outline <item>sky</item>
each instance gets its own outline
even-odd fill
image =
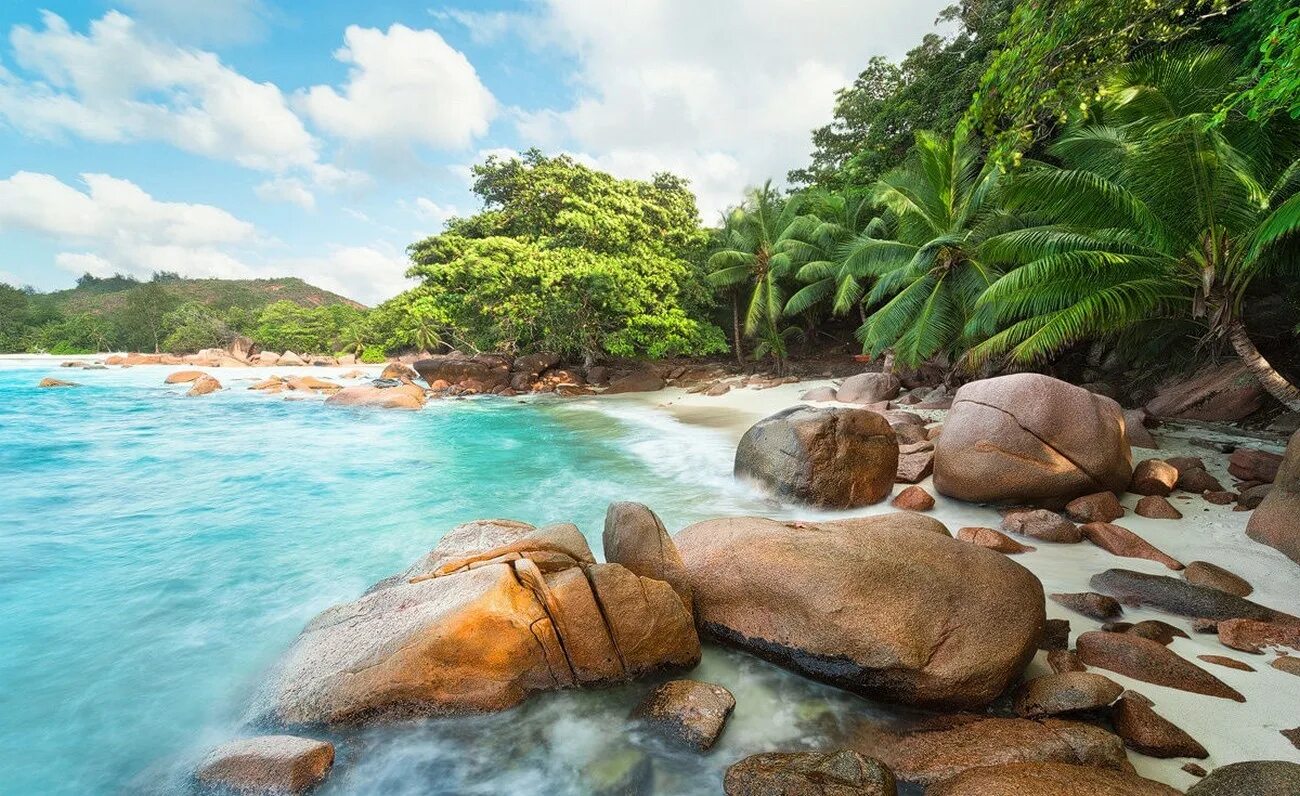
[[[898,60],[930,30],[945,0],[503,0],[444,4],[430,0],[49,0],[0,2],[0,281],[48,290],[70,287],[80,274],[149,276],[160,269],[194,277],[251,278],[295,276],[371,305],[408,288],[405,247],[441,229],[446,218],[478,211],[468,169],[488,156],[538,147],[629,178],[667,170],[689,178],[707,224],[751,187],[807,163],[811,129],[830,121],[834,97],[876,54]]]

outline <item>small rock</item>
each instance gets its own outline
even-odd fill
[[[1207,750],[1186,732],[1158,714],[1149,698],[1129,690],[1113,706],[1112,719],[1117,733],[1129,748],[1149,756],[1158,758],[1187,757],[1203,759],[1209,756]]]
[[[1215,589],[1197,585],[1171,577],[1154,575],[1121,569],[1110,569],[1091,577],[1090,584],[1093,588],[1115,597],[1123,602],[1150,605],[1178,615],[1218,621],[1236,618],[1254,619],[1261,621],[1293,621],[1295,618],[1245,599]]]
[[[1084,523],[1097,522],[1108,523],[1125,515],[1125,511],[1113,492],[1103,491],[1077,498],[1066,505],[1066,513],[1069,518],[1077,522]]]
[[[218,380],[208,375],[203,375],[194,381],[190,389],[186,394],[188,396],[199,396],[209,394],[223,388]]]
[[[800,400],[810,402],[822,402],[835,401],[837,393],[834,387],[826,386],[809,390],[805,392],[800,396]]]
[[[1046,657],[1049,668],[1055,673],[1059,674],[1067,672],[1082,672],[1088,669],[1079,659],[1075,652],[1068,650],[1050,650]]]
[[[934,453],[932,449],[903,454],[900,447],[900,453],[895,481],[899,483],[918,483],[931,475],[933,470]],[[926,444],[930,444],[927,440]]]
[[[846,378],[837,390],[837,401],[854,404],[868,404],[890,400],[899,394],[901,386],[898,378],[892,374],[880,373],[863,373]]]
[[[1272,484],[1276,478],[1283,459],[1281,454],[1249,448],[1239,447],[1229,456],[1228,472],[1239,481],[1251,481],[1263,484]]]
[[[1135,467],[1133,477],[1129,486],[1129,491],[1135,494],[1144,495],[1169,496],[1178,480],[1179,472],[1177,468],[1165,461],[1158,459],[1148,459],[1141,462]]]
[[[1219,642],[1233,649],[1257,654],[1267,647],[1280,646],[1300,650],[1300,625],[1263,622],[1243,619],[1230,619],[1219,622],[1217,630]]]
[[[164,384],[174,384],[191,383],[206,375],[204,372],[195,370],[182,370],[171,373],[164,380]]]
[[[1040,718],[1081,711],[1093,710],[1108,706],[1120,696],[1124,689],[1116,683],[1103,675],[1086,672],[1071,672],[1044,676],[1029,680],[1018,689],[1014,698],[1014,709],[1017,715],[1026,718]]]
[[[1208,775],[1206,769],[1198,764],[1192,762],[1188,762],[1181,767],[1181,770],[1191,775],[1199,778]]]
[[[417,372],[411,367],[401,362],[389,362],[381,372],[379,378],[384,379],[391,379],[399,381],[413,381],[419,377]]]
[[[1300,727],[1299,727],[1288,730],[1280,730],[1280,733],[1300,751]]]
[[[933,508],[935,504],[934,498],[921,487],[913,485],[906,488],[893,498],[891,505],[896,508],[911,511],[927,511]]]
[[[1044,628],[1043,636],[1039,644],[1039,650],[1063,650],[1069,648],[1070,621],[1061,619],[1047,619]]]
[[[1280,671],[1300,676],[1300,658],[1283,655],[1270,662],[1270,666]]]
[[[1205,501],[1215,505],[1228,505],[1234,502],[1238,496],[1235,493],[1227,491],[1207,491],[1202,496]]]
[[[667,682],[654,689],[632,712],[631,717],[643,721],[657,732],[671,740],[702,752],[711,748],[721,733],[736,704],[733,695],[722,686],[693,680],[682,679]]]
[[[1253,590],[1251,584],[1244,579],[1212,563],[1201,561],[1193,561],[1186,566],[1182,573],[1182,577],[1188,582],[1197,585],[1215,589],[1240,597],[1245,597],[1251,594]]]
[[[1186,796],[1294,796],[1300,792],[1300,764],[1283,761],[1252,761],[1231,764],[1214,769],[1209,775],[1188,789]]]
[[[1271,492],[1273,488],[1274,484],[1263,484],[1241,490],[1237,500],[1239,510],[1255,510]]]
[[[1191,625],[1194,632],[1200,634],[1217,634],[1218,620],[1197,617],[1191,619]]]
[[[1203,469],[1191,468],[1193,469],[1181,470],[1176,486],[1177,489],[1199,494],[1209,491],[1222,491],[1223,487],[1220,481]]]
[[[239,792],[299,794],[304,793],[324,780],[334,762],[334,747],[331,743],[288,735],[273,735],[240,739],[223,745],[213,750],[200,765],[194,776],[202,783]]]
[[[1081,534],[1094,544],[1111,553],[1119,556],[1145,559],[1157,562],[1173,570],[1179,570],[1184,567],[1181,563],[1156,548],[1137,535],[1125,528],[1108,522],[1091,522],[1080,527]]]
[[[1174,467],[1180,474],[1185,471],[1196,469],[1205,470],[1206,466],[1204,460],[1199,457],[1191,456],[1179,456],[1165,458],[1166,463]]]
[[[728,796],[885,796],[897,796],[895,777],[881,762],[852,751],[842,750],[828,753],[763,753],[744,758],[727,769],[724,781],[724,793]]]
[[[997,530],[985,527],[963,527],[958,530],[956,537],[958,539],[992,549],[1005,554],[1016,554],[1033,551],[1037,548],[1019,543]]]
[[[1085,592],[1083,593],[1055,593],[1050,595],[1051,600],[1084,615],[1100,621],[1114,618],[1122,614],[1122,608],[1117,600],[1095,592]]]
[[[713,385],[704,390],[703,394],[708,397],[719,397],[728,393],[731,389],[731,385],[724,382]]]
[[[1159,620],[1145,620],[1135,624],[1121,623],[1112,623],[1116,625],[1126,625],[1122,628],[1104,624],[1103,630],[1127,633],[1152,640],[1167,646],[1176,638],[1189,638],[1185,632],[1174,626]]]
[[[1187,661],[1160,643],[1134,635],[1096,631],[1083,633],[1077,640],[1077,649],[1081,661],[1089,666],[1095,666],[1142,681],[1196,693],[1243,702],[1246,698],[1210,673]]]
[[[1182,519],[1183,514],[1164,497],[1156,495],[1142,497],[1135,507],[1135,513],[1141,516],[1154,519]]]
[[[1155,439],[1145,424],[1146,412],[1142,409],[1135,409],[1131,410],[1124,410],[1125,428],[1126,435],[1131,446],[1149,449],[1155,449],[1159,447]]]
[[[1043,509],[1013,511],[1008,513],[1002,519],[1002,529],[1008,532],[1033,537],[1044,541],[1062,543],[1079,543],[1083,537],[1078,527],[1057,513]]]
[[[586,793],[596,796],[651,796],[654,791],[654,770],[650,756],[643,751],[634,747],[624,747],[606,750],[595,757],[582,771],[582,778]]]
[[[82,385],[72,382],[49,377],[44,377],[38,384],[38,388],[55,388],[76,387]]]
[[[1196,657],[1200,660],[1240,671],[1253,672],[1257,671],[1253,667],[1246,663],[1227,656],[1203,654]]]

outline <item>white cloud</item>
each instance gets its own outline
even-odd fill
[[[285,276],[298,276],[313,284],[373,306],[415,285],[415,281],[405,277],[405,272],[410,265],[406,256],[381,243],[364,246],[337,246],[323,256],[274,260],[262,266],[267,272]]]
[[[431,10],[430,13],[439,20],[452,21],[464,26],[476,44],[489,44],[497,42],[516,29],[519,18],[516,13],[501,11],[480,12],[457,9]]]
[[[433,30],[416,30],[396,23],[386,31],[350,25],[345,32],[345,45],[334,54],[338,60],[351,65],[347,82],[340,90],[324,85],[316,85],[298,97],[300,106],[321,129],[348,140],[396,144],[422,144],[445,148],[467,147],[475,138],[484,135],[497,112],[497,104],[468,59]]]
[[[297,205],[306,210],[314,210],[316,203],[315,196],[300,179],[288,177],[278,177],[263,182],[254,187],[254,191],[257,196],[264,201],[273,202],[284,202]]]
[[[182,150],[260,170],[278,171],[315,164],[318,146],[274,84],[255,82],[226,66],[212,53],[180,47],[145,35],[128,16],[112,11],[90,25],[88,35],[72,31],[63,19],[46,11],[43,31],[17,25],[9,34],[17,64],[33,77],[27,81],[0,69],[0,115],[9,125],[31,136],[54,138],[67,133],[97,142],[163,141]]]
[[[947,0],[900,3],[893,0],[649,0],[542,0],[535,16],[515,18],[524,42],[543,36],[547,46],[564,49],[577,60],[576,99],[568,108],[517,112],[517,126],[524,144],[585,152],[599,164],[631,176],[648,176],[649,170],[668,167],[692,179],[705,218],[739,199],[741,190],[771,177],[780,180],[788,170],[806,162],[812,129],[830,121],[835,90],[850,83],[873,55],[898,58],[919,41]]]
[[[133,0],[117,0],[145,25],[178,40],[207,44],[243,43],[261,38],[265,33],[270,12],[261,0]]]

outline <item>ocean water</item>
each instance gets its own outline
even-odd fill
[[[409,565],[457,523],[487,517],[578,524],[598,552],[603,513],[610,500],[639,500],[655,508],[671,531],[709,516],[780,511],[730,480],[732,443],[718,432],[684,426],[647,406],[612,400],[479,400],[435,402],[419,413],[340,409],[242,390],[267,371],[218,371],[228,390],[198,399],[161,383],[169,369],[156,367],[86,371],[57,368],[51,360],[0,360],[0,761],[0,794],[188,793],[193,762],[214,744],[258,730],[246,723],[257,687],[306,622],[330,604],[354,599],[370,584]],[[322,792],[330,794],[590,793],[627,759],[648,760],[656,794],[718,793],[725,765],[751,752],[819,746],[847,719],[875,711],[869,704],[735,652],[710,648],[693,677],[719,682],[735,691],[740,706],[717,748],[703,756],[670,750],[625,720],[650,683],[541,696],[498,715],[410,722],[338,734],[338,763]],[[38,389],[46,374],[83,383],[75,389]]]

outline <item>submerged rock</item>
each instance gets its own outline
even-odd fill
[[[41,379],[37,386],[40,388],[61,388],[82,386],[80,384],[51,377],[46,377]]]
[[[661,735],[698,751],[706,751],[712,747],[721,733],[736,704],[734,697],[727,689],[715,684],[683,679],[670,681],[654,689],[632,712],[631,717],[645,723]]]
[[[192,384],[191,389],[185,394],[188,396],[199,396],[208,394],[222,389],[221,383],[215,378],[205,374],[196,379]]]
[[[1210,673],[1191,663],[1158,642],[1134,635],[1101,631],[1092,631],[1080,635],[1077,641],[1078,656],[1084,664],[1101,668],[1141,681],[1201,694],[1243,702],[1246,698]]]
[[[784,522],[754,517],[718,519],[691,525],[675,537],[694,592],[698,620],[703,633],[810,677],[877,698],[909,704],[942,707],[977,707],[989,703],[1019,676],[1035,651],[1045,621],[1042,586],[1030,572],[1003,555],[952,539],[941,522],[911,512],[825,522]]]
[[[727,769],[724,781],[724,793],[728,796],[897,796],[894,775],[880,762],[851,751],[837,751],[828,753],[805,752],[799,753],[763,753],[744,758]]]
[[[1247,526],[1247,535],[1258,542],[1275,548],[1296,562],[1300,564],[1300,432],[1295,432],[1289,441],[1284,459],[1279,468],[1272,488],[1255,509]]]
[[[277,794],[300,794],[306,792],[324,780],[333,765],[335,752],[331,743],[288,735],[272,735],[241,739],[224,744],[210,752],[195,772],[195,778],[202,784],[242,793]]]
[[[423,407],[427,399],[424,390],[415,384],[405,383],[399,386],[381,387],[371,384],[346,387],[329,396],[325,401],[326,405],[345,406],[355,406],[396,409],[418,410]]]
[[[458,527],[406,573],[380,583],[359,600],[330,608],[311,621],[288,653],[268,692],[272,717],[285,724],[349,723],[397,717],[501,710],[519,703],[536,691],[623,680],[659,668],[695,665],[701,652],[689,611],[667,582],[638,576],[618,564],[598,564],[573,525],[539,529],[512,521],[485,521]]]
[[[1128,772],[1089,768],[1058,763],[1013,763],[971,770],[926,792],[926,796],[1038,796],[1180,796],[1178,790]]]
[[[882,416],[862,409],[794,407],[760,420],[744,434],[736,450],[734,469],[736,477],[755,482],[783,499],[828,508],[852,508],[879,502],[891,493],[898,465],[898,447],[894,432]]]
[[[1125,435],[1123,414],[1117,402],[1044,375],[1023,373],[970,382],[959,389],[936,445],[934,480],[936,490],[948,496],[972,502],[1056,503],[1061,505],[1074,498],[1101,491],[1123,492],[1132,477],[1131,454]]]

